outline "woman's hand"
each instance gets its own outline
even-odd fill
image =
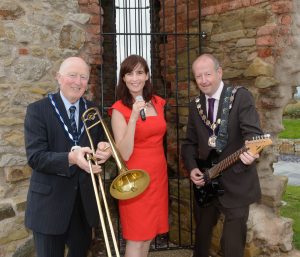
[[[146,107],[146,102],[143,100],[138,100],[133,103],[131,116],[130,119],[131,120],[136,122],[138,119],[140,115],[140,111]]]

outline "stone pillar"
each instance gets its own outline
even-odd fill
[[[94,66],[101,64],[101,50],[99,42],[100,34],[100,8],[97,0],[86,0],[46,1],[34,0],[30,1],[22,0],[1,0],[0,5],[0,110],[1,115],[0,122],[0,247],[0,255],[5,257],[30,256],[33,252],[33,244],[30,231],[26,230],[24,226],[24,212],[26,204],[26,198],[31,170],[27,165],[24,146],[24,132],[23,125],[26,108],[28,104],[44,97],[50,92],[56,91],[57,87],[54,76],[62,60],[70,56],[81,56],[92,66],[90,99],[95,91],[96,79],[94,72]]]

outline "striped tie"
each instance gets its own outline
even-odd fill
[[[76,126],[75,115],[76,108],[75,106],[71,106],[69,109],[70,113],[70,120],[72,131],[73,136],[75,141],[79,140],[78,139],[77,124]]]

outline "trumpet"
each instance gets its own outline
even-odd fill
[[[139,169],[133,170],[128,170],[123,161],[116,147],[113,139],[97,108],[93,107],[88,109],[83,113],[81,118],[88,136],[93,153],[95,154],[94,144],[91,135],[90,130],[101,122],[105,134],[110,144],[115,161],[120,172],[120,174],[115,178],[110,186],[110,192],[113,197],[120,200],[130,199],[143,193],[150,183],[150,178],[147,172]],[[94,175],[92,171],[92,161],[94,161],[96,165],[98,165],[93,156],[89,155],[88,154],[87,159],[89,163],[90,172],[94,191],[100,218],[103,233],[107,251],[109,257],[111,256],[111,252],[108,240],[108,237],[104,219]],[[112,239],[117,257],[120,257],[119,252],[114,231],[111,220],[101,176],[98,174],[99,187],[102,197]]]

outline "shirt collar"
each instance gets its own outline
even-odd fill
[[[220,85],[215,93],[210,97],[206,95],[205,94],[206,100],[209,98],[213,98],[219,101],[221,96],[221,95],[224,85],[223,80],[222,82],[221,80]]]
[[[60,95],[67,111],[69,111],[70,106],[75,106],[76,108],[76,112],[80,111],[79,110],[79,101],[78,99],[75,103],[71,104],[63,94],[60,90]]]

